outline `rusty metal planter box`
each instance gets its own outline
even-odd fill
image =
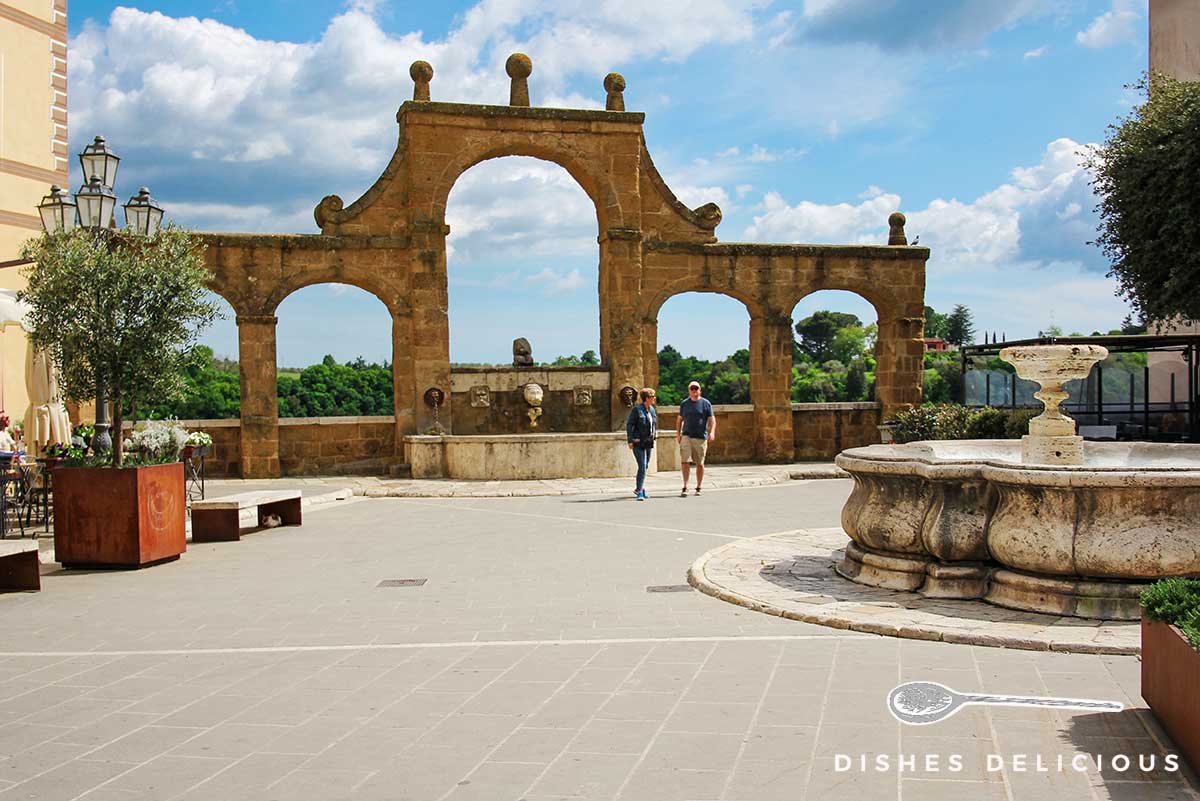
[[[61,468],[53,472],[55,539],[56,559],[66,567],[100,567],[137,568],[177,558],[186,550],[186,512],[183,463],[176,463],[134,468]]]
[[[1142,647],[1141,678],[1141,693],[1151,710],[1178,747],[1181,755],[1194,770],[1200,769],[1200,652],[1192,646],[1177,628],[1168,624],[1143,617],[1141,625]]]

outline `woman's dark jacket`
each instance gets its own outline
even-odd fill
[[[654,448],[655,433],[657,429],[657,419],[654,407],[647,408],[639,402],[631,409],[627,422],[627,441],[632,444],[636,439],[638,447]]]

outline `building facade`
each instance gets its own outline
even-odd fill
[[[1200,81],[1200,4],[1194,0],[1149,0],[1149,69],[1183,81]],[[1189,365],[1177,353],[1153,353],[1148,356],[1151,370],[1151,401],[1155,403],[1173,403],[1184,400],[1187,391]],[[1157,332],[1165,334],[1200,334],[1200,322],[1181,322],[1157,327]]]
[[[36,207],[53,183],[69,189],[68,168],[67,65],[67,0],[4,0],[0,2],[0,290],[21,290],[24,286],[20,264],[15,264],[22,243],[42,230]],[[25,383],[28,342],[19,324],[0,325],[0,407],[14,422],[24,417],[28,401]]]

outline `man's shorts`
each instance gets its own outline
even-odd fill
[[[684,436],[680,441],[680,454],[681,464],[686,463],[690,461],[697,465],[703,465],[706,453],[708,442],[706,438],[695,438]]]

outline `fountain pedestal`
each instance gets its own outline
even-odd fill
[[[1036,381],[1042,387],[1035,395],[1045,406],[1043,413],[1029,422],[1029,434],[1022,438],[1021,462],[1029,464],[1083,465],[1083,438],[1076,435],[1075,421],[1061,411],[1060,404],[1070,396],[1062,387],[1067,381],[1086,378],[1094,364],[1108,356],[1107,348],[1091,345],[1051,345],[1029,347],[1011,347],[1002,349],[999,354],[1001,359],[1013,365],[1019,378]]]

